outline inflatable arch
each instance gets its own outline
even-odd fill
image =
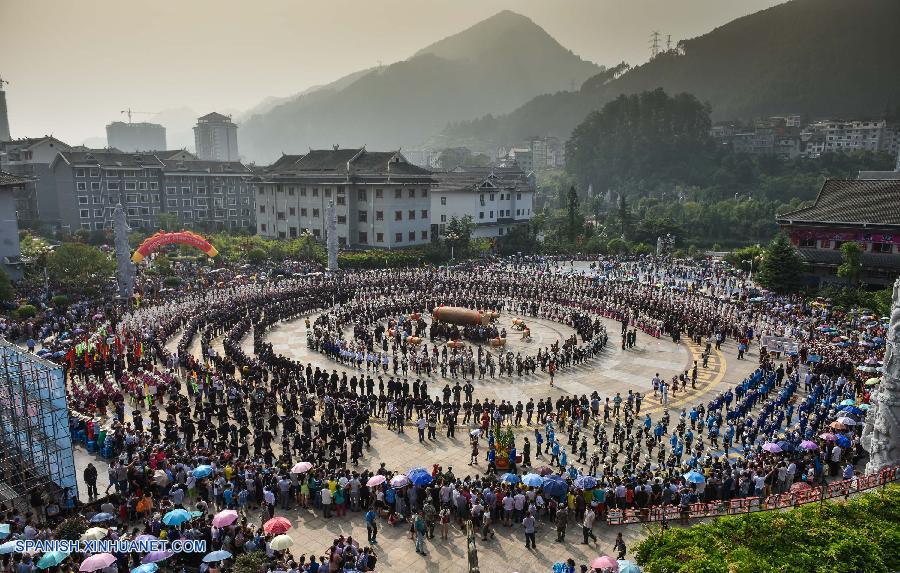
[[[215,257],[218,253],[217,249],[208,242],[205,238],[198,234],[185,230],[177,232],[164,232],[160,231],[144,240],[132,256],[132,261],[138,263],[160,247],[167,244],[177,243],[190,245],[202,251],[209,257]]]

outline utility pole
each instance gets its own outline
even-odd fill
[[[651,59],[656,57],[659,53],[660,49],[660,32],[654,30],[651,34],[650,44],[651,48]]]
[[[667,35],[666,46],[666,50],[667,52],[671,51],[671,34],[669,34]]]

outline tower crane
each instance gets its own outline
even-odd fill
[[[155,115],[160,112],[133,111],[130,107],[125,110],[120,111],[121,114],[127,115],[129,123],[132,123],[132,114],[140,114]]]

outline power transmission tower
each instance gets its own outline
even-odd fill
[[[659,54],[660,48],[660,33],[657,31],[653,31],[651,34],[650,44],[651,48],[651,58],[655,58]]]
[[[669,34],[667,35],[666,46],[666,50],[667,52],[671,51],[671,34]]]

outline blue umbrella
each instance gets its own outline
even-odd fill
[[[415,467],[410,470],[406,474],[410,482],[417,486],[422,487],[429,485],[433,480],[431,474],[423,468],[419,467]]]
[[[841,402],[840,403],[841,406],[851,406],[855,404],[855,400],[853,399],[846,399]]]
[[[597,485],[597,480],[592,476],[586,475],[582,475],[574,480],[574,485],[578,488],[585,490],[594,489]]]
[[[38,561],[36,565],[37,569],[44,569],[58,565],[64,561],[69,555],[67,552],[59,551],[52,551],[44,554]]]
[[[0,540],[4,539],[6,537],[10,534],[11,528],[10,524],[6,523],[2,523],[1,525],[0,523]]]
[[[641,568],[632,562],[625,560],[618,560],[617,562],[619,566],[619,573],[642,573]]]
[[[14,541],[10,541],[0,544],[0,555],[14,553],[16,545],[16,541],[12,540]]]
[[[862,415],[865,411],[855,406],[845,406],[840,409],[848,413],[851,413],[855,415]]]
[[[688,482],[696,484],[705,482],[705,477],[697,471],[693,471],[693,470],[684,475],[684,477]]]
[[[193,476],[197,478],[205,478],[213,473],[213,468],[209,465],[198,465],[192,472]]]
[[[526,486],[533,487],[539,487],[544,483],[544,478],[537,474],[531,473],[522,476],[522,481]]]
[[[545,494],[552,497],[560,497],[566,494],[568,490],[568,485],[560,476],[552,475],[545,478],[542,487]]]
[[[501,481],[506,483],[513,484],[519,483],[521,481],[518,475],[510,473],[506,473],[501,476]]]
[[[851,442],[847,437],[842,435],[838,435],[835,441],[837,445],[845,448],[850,446]]]
[[[777,443],[782,450],[785,451],[789,452],[794,451],[794,446],[790,443],[785,440],[782,440],[778,442]]]
[[[130,573],[154,573],[158,570],[159,566],[154,562],[142,564],[132,569]]]
[[[206,554],[201,561],[209,563],[221,561],[232,557],[231,553],[225,550],[219,550]]]
[[[98,513],[91,517],[90,522],[94,523],[98,523],[115,519],[113,515],[109,513]]]
[[[162,520],[165,525],[172,526],[177,526],[190,520],[191,516],[189,512],[183,509],[174,509],[165,514]]]

